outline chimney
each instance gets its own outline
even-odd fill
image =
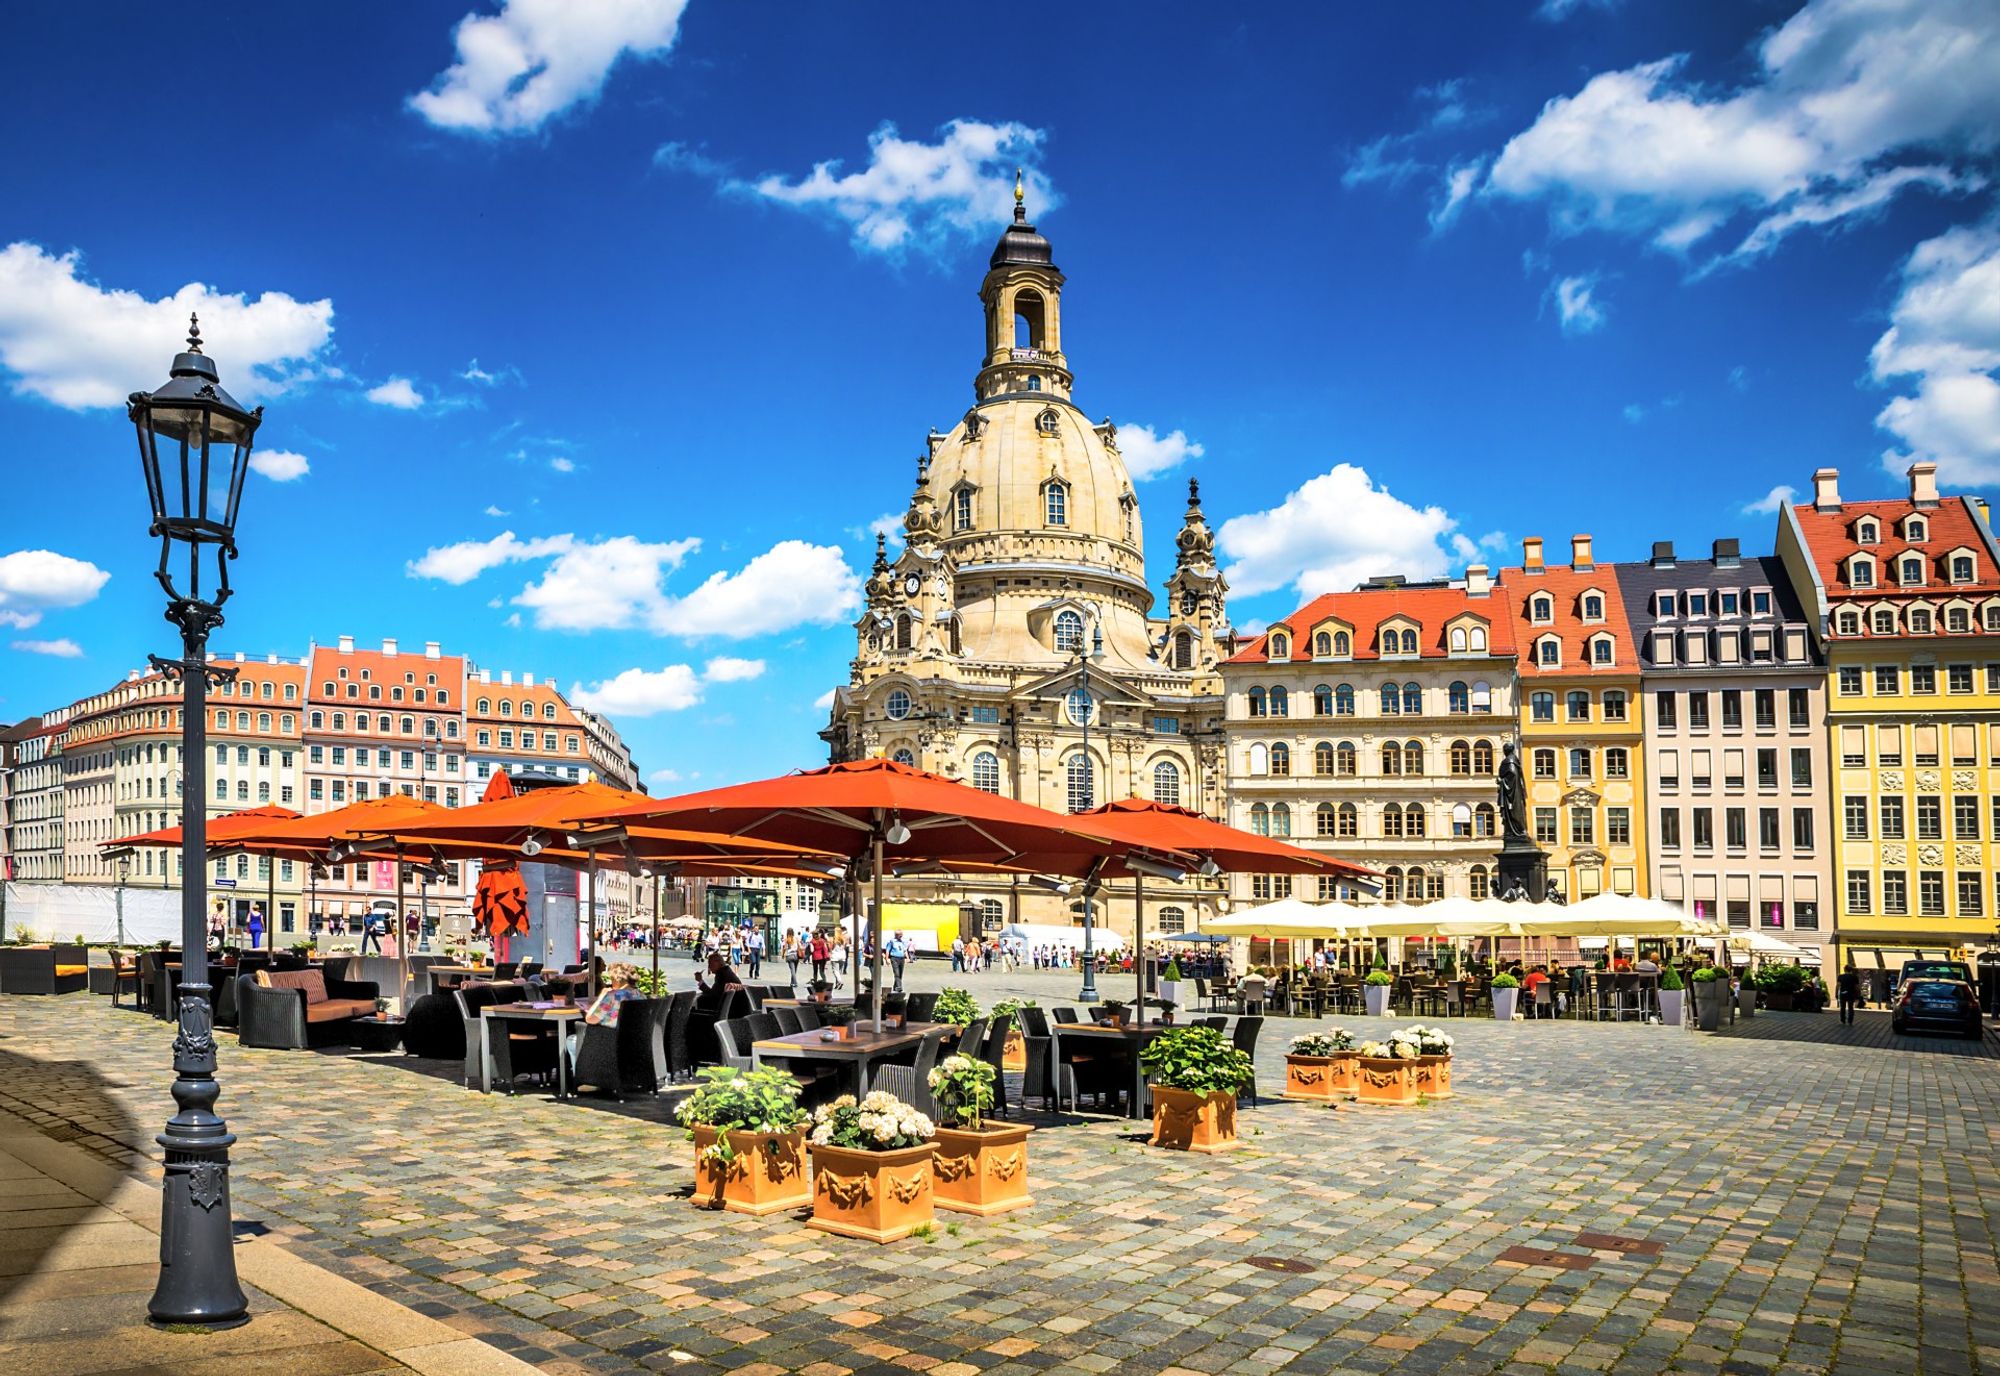
[[[1483,598],[1490,595],[1491,585],[1489,566],[1482,563],[1467,566],[1465,573],[1465,590],[1468,597]]]
[[[338,652],[344,654],[351,654],[354,649],[354,638],[349,635],[341,635],[338,639]]]
[[[398,652],[397,640],[393,638],[384,638],[381,653],[387,657],[395,657]]]
[[[491,671],[483,668],[477,671],[477,681],[483,685],[490,685],[491,681]]]
[[[514,681],[513,672],[509,670],[502,671],[501,680],[503,686],[511,686]]]
[[[1713,562],[1717,568],[1734,568],[1740,566],[1740,542],[1734,538],[1726,538],[1713,541]]]
[[[1820,468],[1813,473],[1814,495],[1813,505],[1815,510],[1824,513],[1838,513],[1841,509],[1841,502],[1838,491],[1838,470],[1833,468]]]
[[[141,672],[136,669],[128,670],[128,676],[126,681],[129,683],[135,683],[139,681],[141,677]]]
[[[1539,537],[1525,537],[1523,543],[1524,572],[1531,574],[1539,574],[1544,571],[1543,548],[1543,540]]]
[[[266,663],[272,665],[277,665],[279,662],[279,656],[274,652],[267,655]]]
[[[426,641],[424,648],[425,658],[435,660],[441,657],[440,643],[435,641]]]
[[[235,663],[240,664],[245,663],[245,655],[243,651],[234,652],[233,658]]]
[[[1577,534],[1572,536],[1572,568],[1578,571],[1587,570],[1594,567],[1592,556],[1592,537],[1588,534]]]
[[[1986,525],[1990,529],[1991,524],[1989,507],[1987,501],[1982,498],[1975,498],[1974,503],[1979,515],[1982,524]]]
[[[1921,509],[1934,508],[1940,503],[1936,479],[1937,466],[1935,462],[1923,461],[1912,464],[1907,471],[1910,482],[1910,499],[1913,505]]]
[[[1676,567],[1675,551],[1672,541],[1655,541],[1652,547],[1651,566],[1658,569],[1668,569]]]
[[[529,672],[522,675],[522,685],[525,687],[534,687],[535,677],[533,673]]]

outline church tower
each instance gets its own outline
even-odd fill
[[[1168,608],[1165,654],[1171,669],[1213,675],[1219,662],[1228,655],[1226,607],[1227,584],[1216,562],[1214,535],[1207,523],[1200,502],[1198,479],[1190,479],[1187,507],[1177,541],[1176,569],[1167,582]]]
[[[1009,395],[1043,393],[1066,400],[1074,381],[1061,347],[1060,295],[1065,278],[1053,262],[1051,245],[1026,218],[1024,188],[1018,171],[1012,222],[994,248],[980,294],[985,307],[987,346],[985,362],[975,381],[975,398],[982,400]]]

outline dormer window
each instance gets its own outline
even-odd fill
[[[1975,561],[1971,555],[1953,555],[1950,561],[1950,580],[1955,583],[1970,583],[1976,580]]]
[[[1672,618],[1677,614],[1678,606],[1678,594],[1672,591],[1662,591],[1656,594],[1655,603],[1655,613],[1657,617],[1664,619]]]
[[[1319,631],[1314,638],[1314,655],[1318,658],[1330,657],[1332,653],[1332,639],[1329,633]]]
[[[1739,614],[1740,602],[1739,595],[1734,592],[1724,592],[1717,595],[1717,616],[1729,617]]]
[[[1840,634],[1848,636],[1860,635],[1861,625],[1858,613],[1850,610],[1841,613],[1837,620]]]
[[[1876,634],[1891,635],[1896,634],[1896,620],[1894,611],[1887,608],[1880,608],[1875,611],[1873,617],[1873,626]]]
[[[1053,647],[1059,653],[1074,653],[1080,650],[1083,644],[1084,623],[1082,615],[1075,610],[1065,609],[1056,614],[1053,624]]]
[[[1849,561],[1849,582],[1851,586],[1862,588],[1874,586],[1874,567],[1872,559],[1857,555]]]
[[[1705,592],[1695,592],[1688,595],[1689,615],[1695,617],[1707,616],[1708,612],[1709,599]]]
[[[1772,605],[1771,592],[1764,590],[1754,590],[1751,595],[1751,613],[1756,616],[1769,616],[1772,611]]]
[[[1594,638],[1591,642],[1591,662],[1596,665],[1607,666],[1613,664],[1615,652],[1615,641],[1613,637],[1606,635]]]
[[[1052,480],[1044,485],[1045,513],[1045,524],[1054,527],[1067,526],[1067,509],[1069,490],[1067,485],[1059,480]]]
[[[1899,560],[1898,580],[1904,585],[1920,585],[1924,580],[1924,559],[1920,556],[1912,555]]]
[[[1449,636],[1449,648],[1454,653],[1459,653],[1465,651],[1467,647],[1467,641],[1466,628],[1462,627],[1452,627]]]
[[[1970,610],[1960,605],[1947,608],[1946,615],[1947,631],[1952,634],[1965,634],[1971,631]]]
[[[969,487],[961,487],[956,492],[953,499],[954,527],[955,531],[967,531],[973,528],[974,512],[973,490]]]
[[[1909,543],[1924,543],[1928,537],[1926,518],[1912,515],[1905,520],[1904,537]]]
[[[1553,599],[1546,596],[1538,596],[1530,599],[1530,620],[1537,624],[1547,624],[1553,621]]]
[[[1537,662],[1543,666],[1559,666],[1561,661],[1561,644],[1559,639],[1551,636],[1542,638],[1537,644]]]
[[[1290,659],[1290,644],[1288,636],[1278,633],[1271,636],[1269,644],[1269,659]]]
[[[1911,634],[1930,634],[1933,628],[1932,612],[1927,608],[1911,608],[1908,613],[1908,624]]]
[[[1863,519],[1857,523],[1855,530],[1855,538],[1857,543],[1867,545],[1878,543],[1880,536],[1878,523],[1872,519]]]
[[[1333,641],[1333,654],[1338,657],[1347,657],[1351,655],[1351,639],[1348,633],[1343,631],[1335,633]]]
[[[1604,620],[1604,601],[1601,595],[1589,594],[1582,599],[1582,615],[1585,620],[1593,622]]]

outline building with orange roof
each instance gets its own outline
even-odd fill
[[[1547,566],[1540,537],[1525,539],[1522,565],[1501,570],[1498,585],[1518,651],[1521,745],[1531,834],[1547,854],[1550,884],[1572,901],[1604,892],[1649,894],[1640,666],[1615,567],[1594,561],[1591,535],[1574,535],[1569,565]]]
[[[1385,578],[1353,591],[1324,594],[1271,626],[1220,665],[1225,687],[1230,823],[1338,855],[1383,871],[1381,900],[1419,903],[1447,896],[1488,897],[1499,843],[1493,774],[1502,743],[1515,728],[1515,647],[1513,623],[1484,566],[1472,566],[1462,581],[1414,583]],[[1252,904],[1293,894],[1289,876],[1233,876],[1235,900]],[[1320,877],[1301,897],[1311,901],[1364,898],[1351,881]]]
[[[1835,941],[1860,964],[1896,966],[1909,952],[1991,945],[2000,899],[2000,589],[2000,559],[1985,502],[1938,491],[1935,463],[1911,464],[1907,495],[1889,500],[1843,501],[1835,468],[1814,473],[1812,502],[1781,507],[1777,553],[1791,575],[1826,657],[1833,823],[1840,828],[1835,866]]]

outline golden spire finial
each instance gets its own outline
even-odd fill
[[[1016,182],[1014,197],[1017,204],[1024,203],[1024,184],[1023,171],[1022,167],[1017,167]]]

